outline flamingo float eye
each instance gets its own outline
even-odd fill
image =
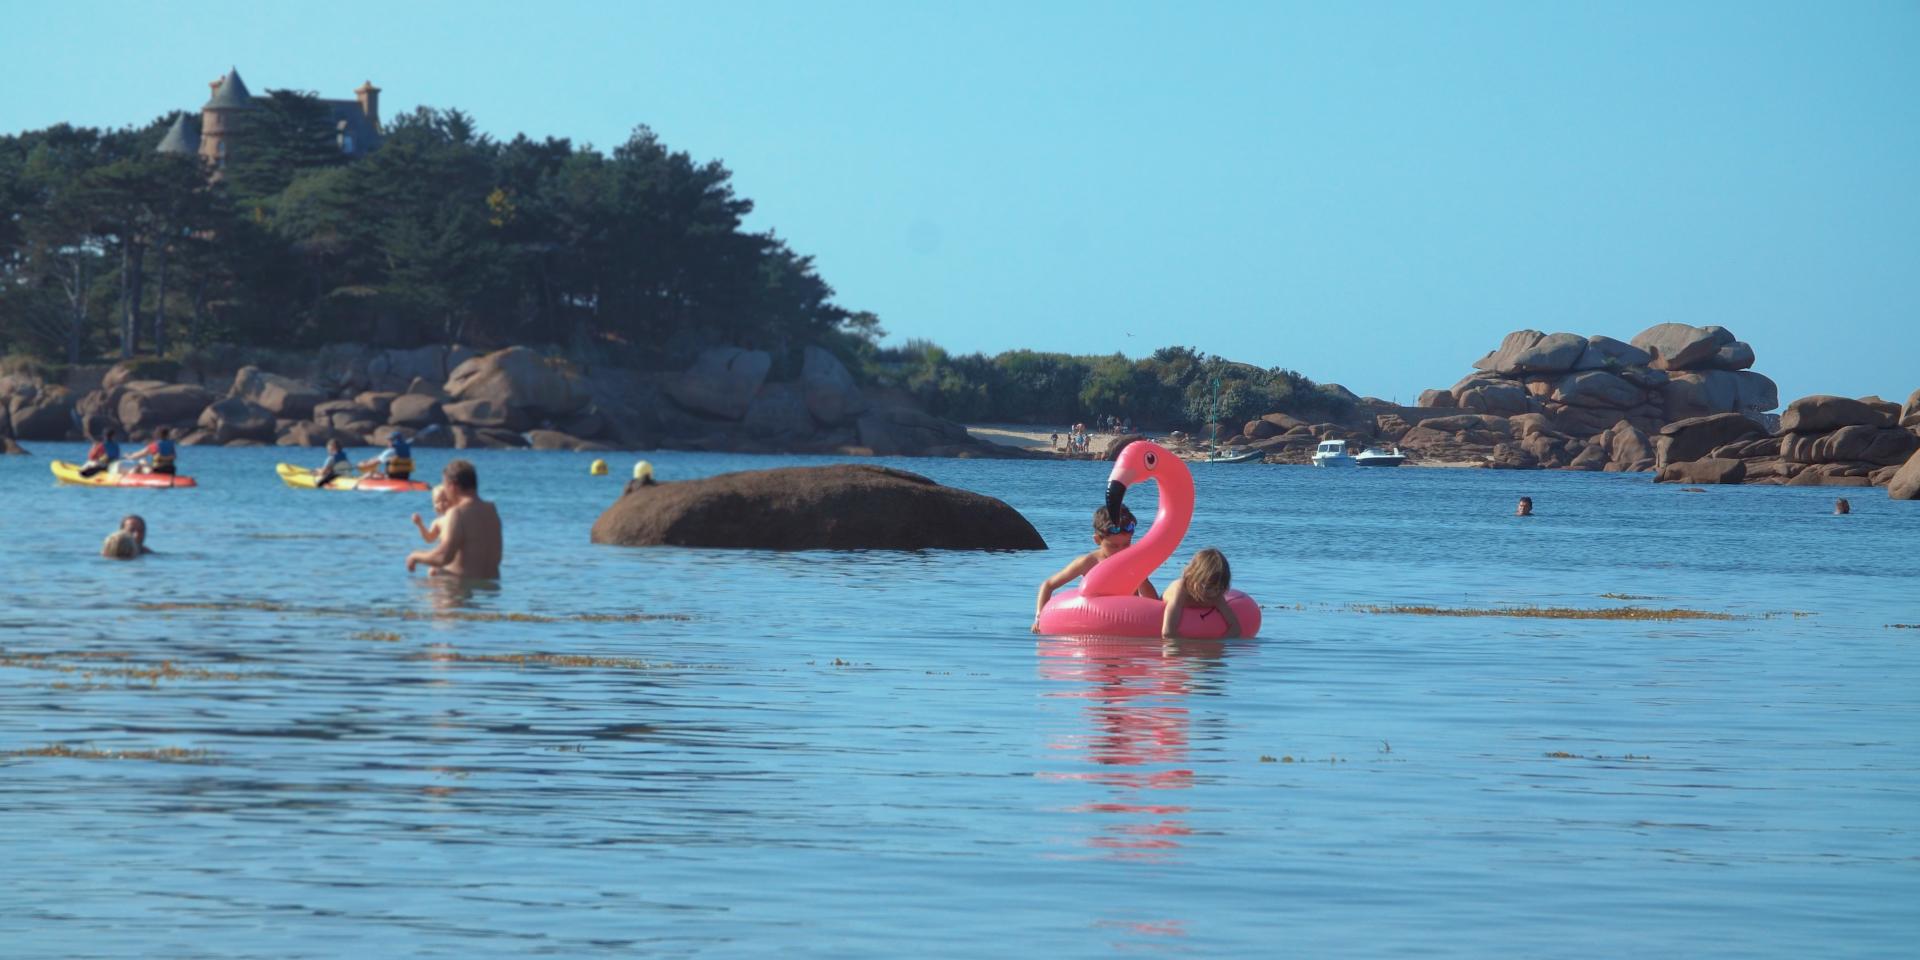
[[[1150,452],[1145,455],[1144,460],[1146,467],[1150,470],[1154,469],[1157,464],[1157,454]]]

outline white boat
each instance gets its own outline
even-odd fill
[[[1216,463],[1234,463],[1257,462],[1264,460],[1264,452],[1257,449],[1252,449],[1232,452],[1222,451],[1216,451],[1201,462]]]
[[[1356,466],[1371,467],[1393,467],[1401,465],[1407,461],[1407,457],[1395,447],[1388,451],[1369,449],[1363,450],[1354,460]]]
[[[1328,440],[1320,443],[1312,456],[1312,464],[1317,467],[1337,467],[1342,468],[1354,466],[1357,460],[1347,452],[1347,442],[1343,440]]]

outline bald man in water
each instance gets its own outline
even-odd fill
[[[407,568],[410,573],[421,563],[431,567],[435,575],[487,580],[498,579],[503,552],[502,524],[494,504],[478,498],[476,469],[470,461],[458,459],[448,463],[443,472],[443,483],[452,500],[452,507],[441,517],[441,538],[433,549],[413,551],[407,556]]]

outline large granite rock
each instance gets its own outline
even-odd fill
[[[1417,406],[1424,408],[1449,408],[1457,406],[1457,400],[1450,391],[1436,390],[1426,390],[1421,393],[1417,401]]]
[[[742,428],[751,436],[762,439],[803,440],[814,433],[814,418],[811,414],[807,396],[800,385],[789,383],[775,383],[764,386],[751,402],[742,421]]]
[[[1897,424],[1885,409],[1861,400],[1827,395],[1813,395],[1796,400],[1789,404],[1780,421],[1780,431],[1807,434],[1820,433],[1846,426],[1859,425],[1874,427],[1891,427]]]
[[[1898,500],[1920,500],[1920,453],[1916,453],[1891,477],[1887,487],[1890,499]]]
[[[688,410],[730,420],[742,419],[771,369],[771,355],[764,351],[728,347],[710,349],[701,353],[692,366],[679,376],[668,381],[667,392],[672,399]]]
[[[446,422],[442,401],[434,396],[422,394],[408,393],[396,397],[390,402],[386,419],[394,425],[418,429],[434,424]]]
[[[1693,461],[1669,463],[1661,468],[1656,479],[1660,482],[1677,482],[1693,484],[1738,484],[1746,478],[1746,466],[1743,461],[1717,458],[1703,458]]]
[[[237,371],[228,395],[245,399],[272,412],[277,419],[304,419],[310,417],[315,406],[328,398],[320,388],[304,381],[264,371],[254,366],[246,366]]]
[[[476,355],[474,351],[465,347],[427,346],[409,350],[392,349],[379,352],[367,361],[367,372],[370,385],[378,391],[411,392],[408,387],[417,379],[437,385],[444,383],[456,368]]]
[[[1663,471],[1671,464],[1688,462],[1704,458],[1714,449],[1736,441],[1765,435],[1767,431],[1758,423],[1738,413],[1724,413],[1710,416],[1691,418],[1670,423],[1661,429],[1655,444],[1656,469]]]
[[[1916,389],[1908,398],[1902,410],[1902,414],[1899,425],[1909,430],[1920,431],[1920,389]]]
[[[1609,472],[1642,472],[1653,469],[1656,459],[1654,444],[1647,434],[1632,424],[1624,421],[1617,424],[1603,436],[1595,439],[1609,453],[1608,462],[1603,468]]]
[[[454,425],[480,429],[522,430],[532,425],[532,417],[526,409],[512,406],[488,399],[473,399],[445,404],[442,409],[447,420]]]
[[[1595,335],[1587,338],[1586,348],[1574,365],[1573,370],[1618,370],[1630,367],[1644,367],[1653,360],[1650,354],[1632,345],[1610,337]]]
[[[910,408],[894,407],[873,410],[861,416],[856,425],[859,444],[878,456],[909,455],[922,452],[929,448],[976,444],[964,426]]]
[[[73,428],[75,399],[71,391],[63,386],[34,386],[30,391],[17,388],[8,402],[12,434],[16,439],[56,441],[64,439]]]
[[[1734,335],[1724,327],[1714,326],[1698,327],[1680,323],[1661,323],[1650,327],[1634,337],[1631,342],[1633,346],[1654,355],[1653,366],[1668,370],[1684,370],[1698,368],[1717,355],[1720,349],[1736,341]]]
[[[1552,397],[1555,401],[1573,406],[1627,408],[1638,405],[1646,400],[1646,390],[1612,373],[1601,370],[1588,370],[1568,374],[1553,388]]]
[[[1738,376],[1733,372],[1718,370],[1705,370],[1673,373],[1663,390],[1666,419],[1674,421],[1734,412],[1739,405],[1740,389]]]
[[[196,425],[206,434],[202,442],[218,444],[228,444],[242,440],[270,443],[276,440],[276,419],[270,411],[241,397],[229,397],[209,404],[200,414]]]
[[[635,488],[615,502],[593,525],[591,537],[594,543],[786,550],[1046,549],[1044,541],[1026,518],[998,499],[940,485],[917,474],[875,466],[842,465],[753,471]]]
[[[130,437],[149,435],[159,427],[191,426],[197,422],[201,414],[213,401],[213,395],[197,384],[172,384],[155,381],[132,381],[118,387],[119,396],[115,411],[117,420]]]
[[[578,385],[562,365],[529,348],[516,346],[466,360],[452,371],[444,387],[456,404],[449,406],[449,417],[461,422],[451,411],[460,402],[486,401],[503,410],[522,411],[529,421],[568,415],[583,407],[589,399],[586,390]]]
[[[812,417],[824,426],[839,426],[847,423],[867,409],[867,404],[852,375],[835,355],[815,345],[804,348],[799,385],[804,394],[805,405]]]
[[[1533,409],[1533,403],[1524,386],[1516,382],[1499,380],[1478,380],[1463,389],[1457,389],[1455,394],[1458,407],[1476,413],[1505,416],[1528,412]]]

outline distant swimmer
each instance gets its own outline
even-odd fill
[[[436,574],[467,579],[487,580],[498,579],[503,552],[502,524],[494,504],[479,498],[477,473],[473,464],[462,458],[447,463],[442,478],[451,505],[439,521],[440,535],[438,544],[433,549],[413,551],[407,556],[406,565],[410,573],[423,563]]]
[[[1850,514],[1850,504],[1848,500],[1844,498],[1840,498],[1835,501],[1834,512],[1837,515],[1843,515]]]
[[[1515,513],[1516,516],[1525,517],[1533,515],[1533,503],[1530,497],[1523,496],[1519,498]]]
[[[106,538],[102,545],[101,556],[114,559],[129,560],[137,558],[140,554],[140,546],[133,536],[123,531],[117,530]]]
[[[147,526],[144,518],[139,515],[129,514],[123,518],[118,532],[123,533],[132,538],[137,547],[137,554],[142,555],[151,554],[155,552],[145,545],[145,539],[147,532]]]

